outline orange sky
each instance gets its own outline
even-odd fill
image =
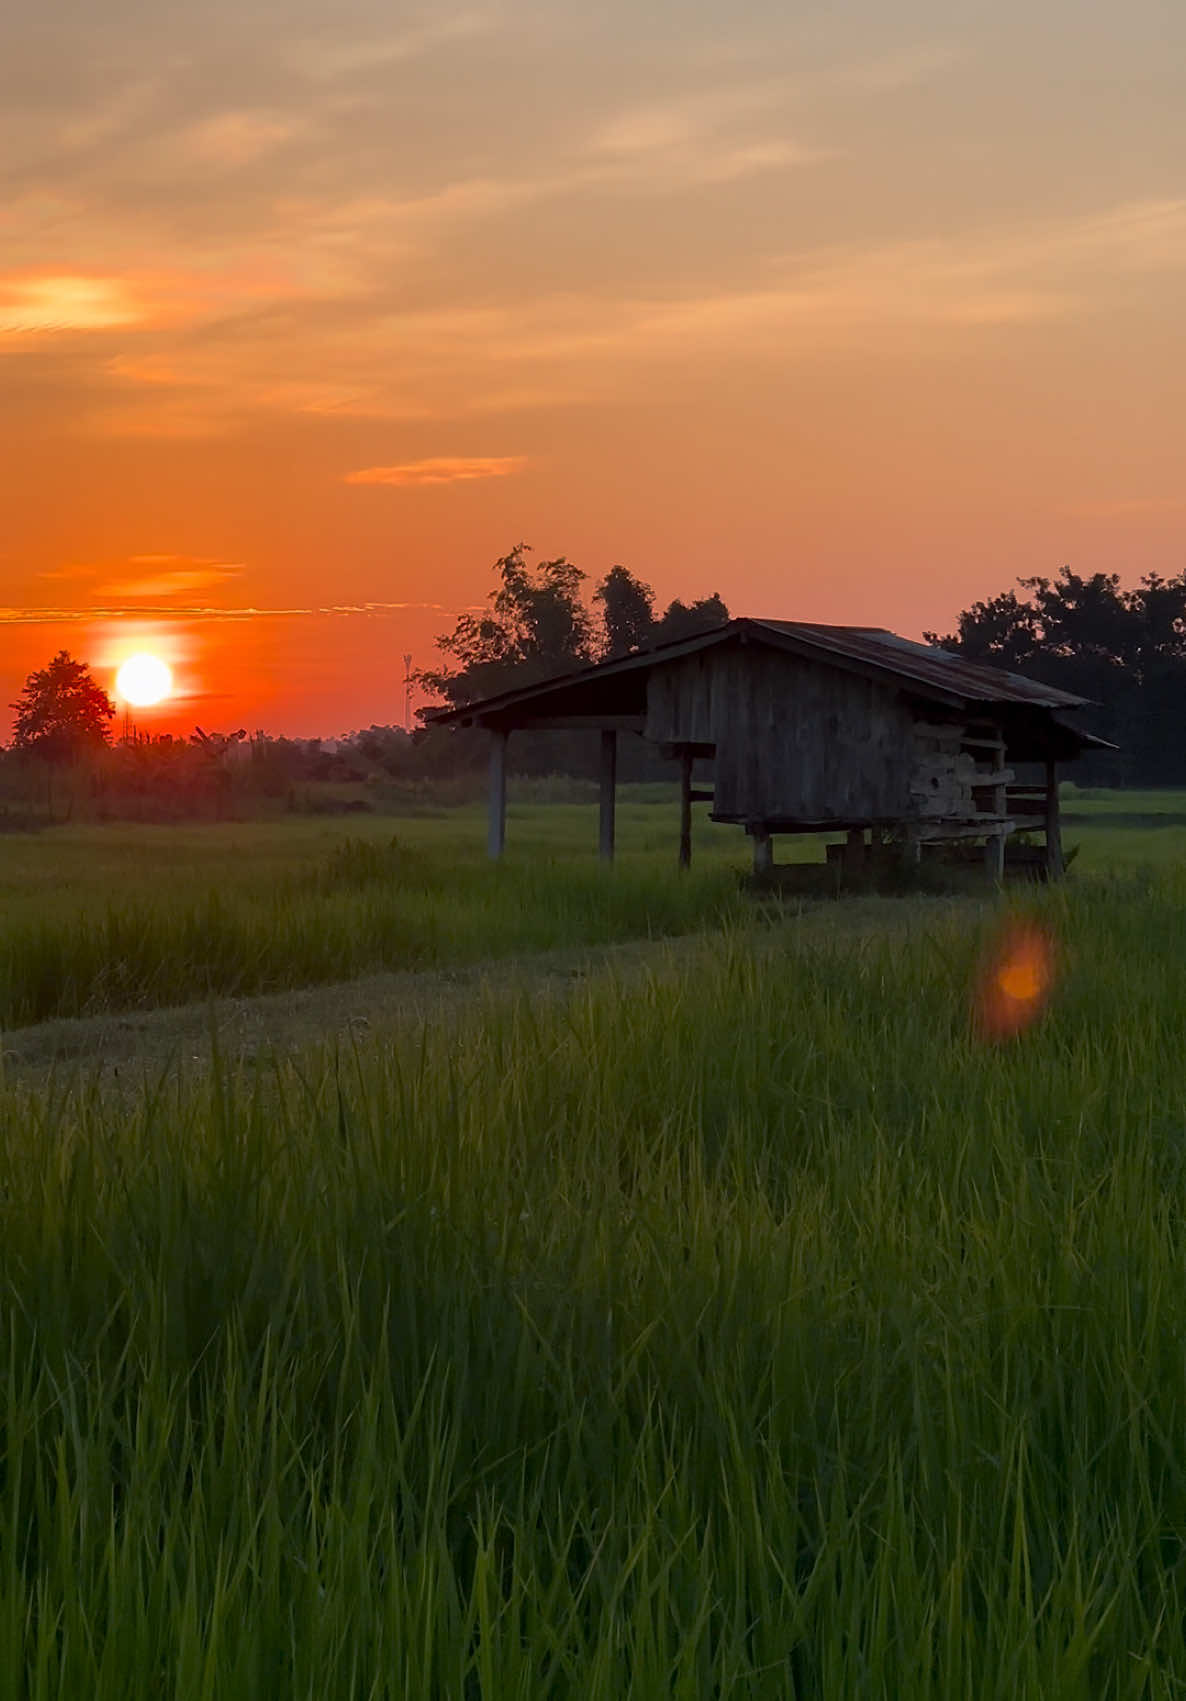
[[[430,662],[433,637],[488,592],[492,561],[521,538],[598,576],[619,560],[653,583],[660,602],[720,590],[736,612],[889,625],[912,636],[1024,574],[1058,569],[1179,572],[1185,567],[1186,8],[1177,0],[803,4],[553,0],[396,11],[376,0],[147,6],[140,0],[50,0],[0,31],[0,703],[61,646],[92,662],[105,685],[129,649],[154,648],[174,664],[181,700],[140,724],[331,735],[402,716],[402,653]]]

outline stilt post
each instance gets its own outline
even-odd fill
[[[850,828],[847,833],[843,859],[844,872],[848,875],[859,875],[865,867],[866,855],[865,834],[863,828]]]
[[[985,846],[985,865],[989,878],[998,884],[1003,881],[1005,868],[1006,842],[1007,827],[1003,819],[1007,814],[1007,783],[1004,777],[1006,748],[1004,738],[1001,734],[993,752],[992,763],[992,812],[1002,823],[988,839]]]
[[[616,776],[617,734],[613,729],[602,729],[600,737],[599,815],[599,854],[603,861],[613,861],[615,846]]]
[[[986,872],[991,880],[997,883],[1001,882],[1004,876],[1005,842],[1004,832],[998,830],[987,838],[984,852]]]
[[[491,728],[488,803],[488,829],[487,846],[489,859],[496,860],[501,858],[505,844],[506,808],[506,761],[509,732],[501,728]]]
[[[680,749],[680,819],[679,868],[683,870],[691,867],[692,851],[691,829],[692,815],[691,801],[693,756],[691,749],[685,745]]]
[[[773,868],[773,842],[771,834],[763,825],[752,830],[753,848],[753,871],[755,875],[763,875]]]
[[[1065,870],[1061,837],[1060,806],[1056,762],[1047,759],[1046,766],[1045,829],[1046,843],[1046,873],[1048,881],[1061,878]]]

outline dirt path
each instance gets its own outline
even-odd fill
[[[349,981],[248,998],[223,999],[157,1009],[52,1021],[0,1034],[0,1073],[7,1084],[41,1085],[52,1075],[80,1074],[85,1079],[135,1087],[144,1077],[156,1078],[173,1066],[203,1065],[212,1055],[212,1033],[222,1058],[233,1063],[286,1054],[336,1037],[405,1030],[461,1012],[481,993],[562,997],[591,976],[612,974],[617,978],[672,971],[722,937],[716,933],[698,933],[656,941],[638,940],[484,962],[442,970],[379,973]],[[799,938],[851,948],[860,939],[901,929],[925,927],[967,905],[967,900],[899,900],[855,899],[843,904],[819,905],[771,925],[755,927],[749,937],[758,953],[776,952]]]

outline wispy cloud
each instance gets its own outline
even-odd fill
[[[824,350],[860,346],[872,335],[886,348],[937,335],[950,339],[1114,310],[1143,279],[1186,271],[1186,199],[1126,203],[1089,214],[975,228],[917,240],[813,248],[768,259],[731,287],[589,292],[525,289],[399,311],[381,289],[336,301],[280,300],[182,334],[162,318],[131,339],[106,367],[111,383],[93,383],[73,415],[79,430],[190,438],[225,433],[260,415],[371,419],[412,424],[601,403],[637,390],[641,374],[673,361],[729,356],[786,362]],[[510,476],[522,469],[522,456],[445,457],[362,467],[345,475],[351,483],[414,486]]]
[[[241,564],[203,563],[196,562],[186,565],[175,564],[183,558],[134,558],[130,564],[141,571],[99,586],[98,594],[104,598],[153,600],[189,595],[198,591],[214,589],[240,576],[243,570]]]
[[[279,113],[264,111],[242,110],[218,113],[195,124],[184,133],[183,144],[192,155],[204,164],[232,168],[253,163],[300,136],[308,127],[299,119]]]
[[[430,601],[375,602],[285,607],[261,606],[174,605],[147,606],[140,604],[125,606],[117,602],[89,604],[85,606],[0,606],[0,626],[87,624],[98,621],[129,619],[137,622],[151,617],[172,621],[238,622],[259,619],[286,619],[310,617],[372,618],[415,610],[449,613],[448,605]]]
[[[716,133],[730,123],[751,120],[788,101],[789,86],[785,78],[713,88],[625,109],[605,120],[593,133],[590,144],[596,152],[633,155],[659,152],[686,145],[697,138]]]
[[[169,552],[131,555],[123,562],[69,562],[37,573],[40,580],[79,586],[76,602],[0,607],[0,625],[85,624],[101,620],[228,621],[314,617],[377,617],[414,610],[443,611],[443,605],[432,601],[415,600],[314,604],[306,606],[263,606],[191,600],[193,592],[218,590],[240,579],[246,571],[245,565]]]
[[[114,569],[110,562],[74,562],[41,571],[37,576],[40,580],[91,585],[91,596],[104,599],[162,599],[185,595],[226,584],[243,574],[243,564],[170,553],[133,555]]]
[[[369,73],[423,57],[439,49],[490,34],[498,25],[498,16],[493,10],[472,9],[438,17],[428,17],[401,30],[343,43],[341,34],[305,39],[290,49],[288,57],[293,65],[312,80],[323,81]]]
[[[94,386],[73,415],[81,430],[194,438],[224,432],[260,415],[368,419],[416,423],[603,402],[637,387],[640,373],[673,360],[758,353],[766,361],[850,346],[874,333],[885,343],[932,334],[956,337],[1114,309],[1134,280],[1186,270],[1186,199],[1127,203],[1087,215],[999,225],[904,242],[838,245],[786,254],[751,270],[741,287],[587,294],[553,289],[397,312],[384,292],[351,296],[348,302],[276,301],[184,335],[160,321],[109,361],[110,384]],[[345,475],[351,483],[411,486],[510,476],[522,469],[522,456],[445,457],[363,467]],[[292,347],[303,350],[294,370]]]
[[[769,81],[712,89],[679,98],[628,108],[604,120],[589,137],[589,154],[601,165],[590,170],[590,179],[603,182],[626,181],[641,189],[658,176],[667,184],[697,184],[729,182],[756,172],[810,164],[834,155],[835,149],[804,144],[785,135],[776,123],[772,132],[767,117],[790,103],[786,81]]]
[[[344,482],[354,485],[413,486],[439,485],[507,477],[522,471],[527,463],[525,456],[506,456],[502,457],[435,457],[388,466],[377,466],[346,473]]]
[[[0,333],[18,336],[70,331],[99,331],[125,327],[144,318],[144,308],[125,278],[53,273],[0,279]]]
[[[73,333],[94,339],[106,333],[119,337],[119,353],[110,357],[110,369],[115,376],[132,375],[143,381],[171,381],[168,359],[164,352],[127,341],[128,330],[161,328],[173,333],[232,320],[248,311],[323,300],[347,301],[357,286],[330,262],[320,265],[315,254],[300,265],[270,245],[238,256],[213,256],[165,271],[130,261],[123,273],[87,274],[54,271],[0,274],[0,351]]]
[[[71,112],[62,124],[57,139],[60,146],[68,152],[84,153],[124,134],[151,111],[162,97],[162,81],[154,76],[136,79],[107,93],[85,109]]]

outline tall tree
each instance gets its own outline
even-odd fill
[[[1030,604],[1022,601],[1012,589],[990,598],[972,603],[969,608],[958,615],[956,633],[941,636],[933,632],[923,633],[928,643],[960,655],[971,661],[981,661],[1009,668],[1024,668],[1033,657],[1040,640],[1037,612]]]
[[[12,747],[55,761],[66,760],[88,749],[110,744],[110,723],[116,711],[109,697],[94,679],[87,664],[75,660],[63,648],[45,668],[28,674],[20,699],[10,705],[16,712]]]
[[[502,582],[491,597],[495,614],[507,632],[523,666],[537,678],[564,671],[590,658],[591,641],[590,618],[581,598],[585,574],[564,556],[540,562],[533,570],[524,559],[530,547],[521,543],[495,565]]]
[[[1168,580],[1156,574],[1144,576],[1135,588],[1123,589],[1118,575],[1099,573],[1083,577],[1065,565],[1055,577],[1034,576],[1017,581],[1026,598],[1011,590],[973,604],[959,615],[955,634],[925,634],[928,641],[967,657],[1009,667],[1090,700],[1084,718],[1091,729],[1121,746],[1118,756],[1088,759],[1098,776],[1152,785],[1186,781],[1186,751],[1179,730],[1186,719],[1186,572]]]
[[[672,601],[656,625],[654,635],[655,641],[662,642],[672,641],[693,636],[727,622],[730,617],[729,609],[719,594],[714,592],[710,596],[699,599],[689,605],[678,599]]]
[[[634,576],[623,566],[615,564],[597,586],[593,598],[594,604],[600,604],[603,633],[601,659],[613,659],[627,654],[651,641],[655,629],[654,594],[651,587]]]
[[[494,565],[499,582],[489,598],[489,611],[460,616],[452,632],[435,640],[446,661],[441,668],[421,670],[418,683],[455,706],[519,685],[558,675],[591,659],[591,622],[580,593],[586,575],[563,556],[531,566],[526,562],[529,547],[521,542]]]

